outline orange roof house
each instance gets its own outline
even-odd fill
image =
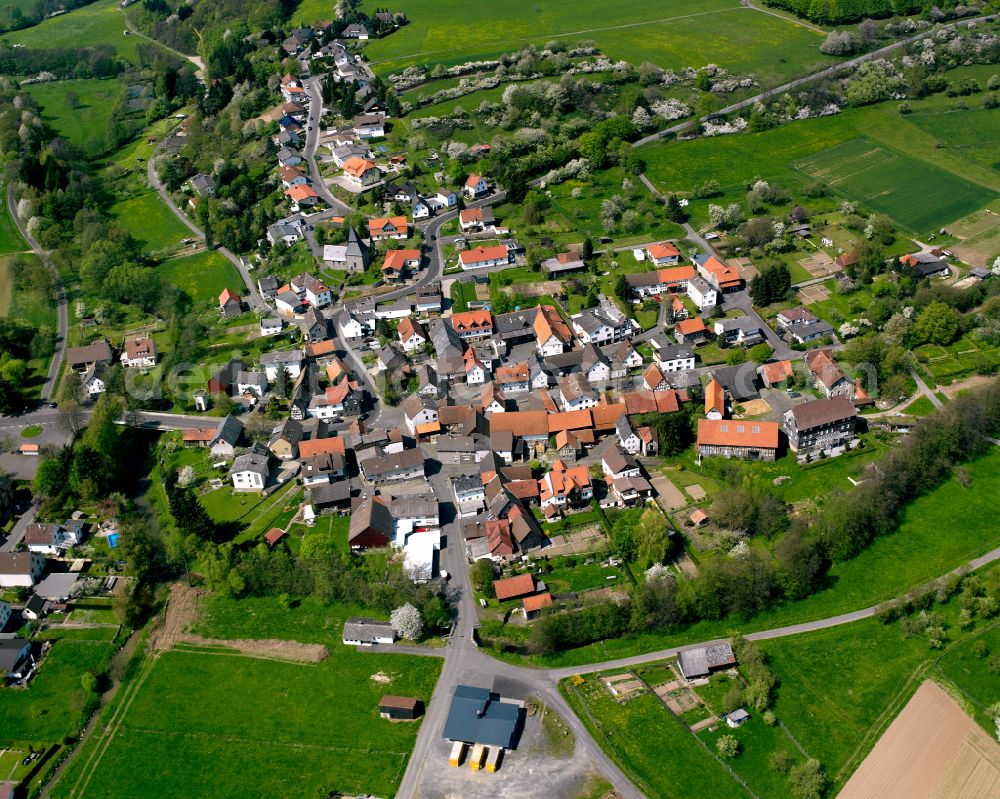
[[[679,258],[680,253],[676,246],[670,242],[663,242],[650,245],[646,250],[650,258],[655,262],[668,259]]]
[[[494,588],[497,599],[501,602],[524,597],[532,594],[536,592],[535,577],[531,574],[522,574],[514,577],[498,580],[494,582]]]
[[[562,459],[557,459],[552,465],[551,470],[539,481],[540,497],[543,507],[554,501],[564,501],[574,497],[589,498],[592,493],[592,484],[589,470],[586,464],[568,468]]]
[[[794,371],[791,363],[788,359],[776,362],[766,363],[761,366],[761,374],[765,382],[769,386],[774,386],[794,376]]]
[[[345,455],[346,451],[345,442],[344,438],[338,436],[327,438],[306,440],[299,443],[299,455],[302,460],[315,455],[334,454]]]
[[[480,263],[493,262],[505,262],[509,260],[509,251],[507,247],[502,245],[494,245],[496,246],[484,247],[480,246],[460,253],[459,258],[461,264],[466,266]]]
[[[743,457],[756,459],[773,460],[779,444],[779,422],[742,420],[701,419],[698,422],[697,445],[699,455],[723,455],[729,457]]]
[[[462,338],[492,335],[493,329],[492,315],[486,310],[474,310],[454,314],[450,317],[453,330]]]
[[[657,275],[660,282],[664,284],[669,288],[674,288],[692,279],[695,275],[695,268],[689,265],[684,265],[657,270]]]
[[[702,266],[702,271],[711,277],[720,290],[738,287],[741,283],[741,279],[738,271],[720,261],[714,256],[710,256]]]
[[[705,398],[704,413],[710,419],[721,419],[725,417],[726,413],[726,393],[724,387],[713,377],[706,386],[704,394]]]
[[[419,265],[421,257],[421,252],[417,249],[400,249],[398,250],[392,250],[386,253],[383,268],[388,268],[400,271],[413,265]]]
[[[549,592],[543,593],[527,597],[522,600],[522,605],[525,615],[536,613],[545,608],[552,607],[553,601]]]
[[[704,321],[701,317],[696,317],[683,320],[677,323],[676,329],[682,336],[688,336],[702,334],[708,331]]]
[[[537,311],[534,323],[534,329],[539,346],[546,344],[553,336],[565,345],[571,341],[572,336],[569,328],[554,307],[550,305],[539,305]]]
[[[377,164],[370,160],[356,156],[351,156],[344,161],[342,169],[346,173],[356,178],[360,178],[367,172],[373,169],[377,169]]]
[[[368,226],[370,234],[376,237],[381,236],[400,235],[404,237],[408,234],[408,222],[406,216],[396,216],[387,218],[376,218],[368,220]]]
[[[320,199],[318,193],[310,185],[299,184],[287,188],[284,193],[293,201],[297,203],[312,199],[316,200]]]

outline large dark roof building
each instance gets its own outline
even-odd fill
[[[443,732],[444,739],[472,744],[480,744],[515,749],[524,721],[524,709],[517,703],[503,701],[500,696],[487,689],[463,685],[457,685]]]

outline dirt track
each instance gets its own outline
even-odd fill
[[[236,650],[246,656],[304,662],[320,662],[330,654],[325,646],[274,639],[215,639],[192,634],[186,631],[197,617],[198,601],[205,592],[182,583],[175,583],[172,588],[163,621],[149,636],[148,647],[153,654],[169,650],[179,643],[212,646],[225,646]]]
[[[838,799],[998,799],[1000,795],[1000,746],[967,715],[950,696],[932,681],[925,681],[886,731],[840,793]]]

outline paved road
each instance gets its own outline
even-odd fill
[[[818,79],[832,76],[843,70],[852,68],[866,61],[879,59],[908,44],[949,29],[972,22],[987,21],[1000,17],[997,13],[958,21],[939,27],[935,27],[913,36],[899,40],[881,48],[844,61],[770,89],[701,117],[696,121],[704,122],[711,118],[722,116],[753,105],[757,102],[785,92]],[[694,127],[695,122],[689,120],[674,125],[633,142],[633,147],[640,147]],[[757,8],[747,2],[748,7]]]
[[[156,173],[155,163],[170,135],[165,134],[147,163],[147,179],[150,185],[160,196],[178,220],[183,224],[198,238],[205,240],[204,232],[188,218],[175,203]],[[262,305],[262,300],[256,285],[242,259],[226,248],[220,246],[215,249],[230,261],[240,274],[244,284],[244,298],[253,308]]]
[[[132,34],[144,39],[184,60],[190,61],[196,68],[195,77],[204,82],[205,72],[204,62],[200,57],[192,55],[188,55],[168,46],[159,40],[149,36],[134,25],[124,9],[118,8],[124,20],[124,24]]]
[[[11,552],[16,548],[26,534],[27,528],[34,520],[37,509],[38,508],[32,504],[14,525],[9,535],[0,546],[0,552]]]
[[[27,231],[26,224],[18,215],[13,183],[7,185],[7,202],[10,214],[21,234],[34,253],[53,276],[57,300],[57,327],[55,345],[46,380],[40,395],[43,400],[50,400],[56,388],[56,383],[64,357],[68,330],[68,314],[66,297],[60,274],[47,251],[43,250],[38,241]]]
[[[936,409],[940,409],[944,407],[943,403],[931,389],[926,384],[916,371],[911,370],[910,373],[914,379],[919,392],[923,394],[932,404]]]

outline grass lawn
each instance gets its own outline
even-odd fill
[[[0,211],[0,255],[26,251],[28,247],[14,223],[6,203],[6,187],[3,185],[4,193],[2,207]],[[2,299],[2,287],[5,279],[0,274],[0,299]]]
[[[331,656],[320,664],[301,664],[243,657],[223,647],[182,647],[145,663],[134,682],[137,689],[106,752],[87,766],[85,757],[77,757],[53,791],[55,799],[66,798],[75,787],[88,797],[143,797],[169,794],[190,797],[286,796],[290,784],[300,796],[325,795],[332,791],[392,796],[402,775],[420,724],[391,724],[378,718],[377,702],[386,692],[430,700],[442,663],[436,658],[360,653],[340,643],[343,622],[348,616],[371,613],[360,607],[324,605],[309,599],[285,609],[275,599],[228,600],[208,597],[196,632],[219,637],[281,638],[328,645]],[[370,679],[380,672],[389,682]]]
[[[960,218],[980,208],[996,196],[994,192],[932,164],[897,151],[862,136],[834,146],[814,155],[793,162],[793,166],[814,180],[825,182],[840,194],[858,200],[870,208],[886,214],[911,231],[923,231]],[[940,186],[943,200],[929,205],[919,189],[927,185]]]
[[[150,191],[131,199],[120,202],[111,207],[110,211],[130,232],[142,245],[145,251],[155,253],[173,249],[180,245],[181,239],[193,236],[191,231],[181,223],[156,193]]]
[[[48,82],[28,85],[25,89],[41,106],[43,120],[58,134],[90,154],[97,155],[107,149],[109,124],[123,88],[121,81],[110,79],[77,79]],[[78,106],[71,107],[66,97],[70,92],[78,97]]]
[[[990,655],[1000,652],[1000,628],[994,622],[993,626],[975,634],[946,653],[937,664],[939,671],[960,688],[963,693],[977,705],[978,714],[988,730],[992,731],[984,709],[1000,698],[1000,674],[990,672],[986,665],[986,658],[977,658],[972,650],[976,641],[981,641],[986,644]]]
[[[927,397],[922,395],[916,400],[908,405],[904,411],[907,415],[916,416],[924,416],[935,412],[935,407]]]
[[[138,63],[137,45],[141,40],[132,34],[124,35],[125,23],[118,7],[118,0],[99,0],[93,4],[81,7],[66,14],[44,21],[33,27],[4,35],[10,44],[21,44],[33,48],[69,48],[108,44],[112,46],[120,56],[133,63]]]
[[[596,662],[727,635],[735,630],[746,632],[802,622],[856,610],[902,594],[912,587],[923,584],[988,551],[1000,544],[1000,533],[992,523],[993,505],[991,497],[1000,489],[1000,449],[964,466],[972,479],[969,489],[951,480],[913,502],[902,515],[900,526],[895,533],[879,538],[867,549],[852,560],[836,563],[830,571],[829,587],[801,601],[778,606],[743,623],[730,619],[692,624],[679,633],[641,635],[609,640],[563,652],[549,658],[531,657],[532,662],[552,667],[569,666]]]
[[[620,705],[599,680],[592,675],[579,688],[564,680],[559,686],[563,694],[597,741],[634,782],[645,795],[671,799],[684,799],[692,796],[725,799],[745,799],[747,793],[702,746],[681,721],[674,716],[654,694],[647,693]]]
[[[898,625],[887,626],[873,619],[851,625],[759,644],[768,656],[770,668],[779,678],[775,711],[811,755],[821,760],[832,778],[857,755],[867,733],[905,689],[907,681],[919,665],[931,657],[924,637],[904,638]]]
[[[494,8],[464,6],[456,0],[415,0],[405,10],[410,23],[384,39],[367,43],[365,53],[379,73],[394,72],[410,64],[440,63],[449,64],[497,56],[532,43],[542,45],[556,37],[570,46],[581,40],[591,40],[612,59],[624,59],[637,65],[647,59],[667,68],[700,67],[710,60],[730,70],[756,73],[765,84],[773,85],[785,76],[806,72],[836,61],[819,53],[822,36],[797,24],[743,8],[731,0],[677,0],[652,6],[636,0],[624,0],[616,5],[614,18],[607,18],[604,6],[594,0],[556,0],[528,9],[515,3]],[[329,7],[314,0],[305,0],[295,19],[315,21],[329,16]],[[707,36],[713,39],[715,56],[708,60],[702,47]]]
[[[780,726],[768,727],[758,713],[752,712],[750,720],[737,729],[731,729],[724,723],[719,724],[716,731],[703,730],[698,736],[714,751],[719,738],[725,735],[732,735],[741,743],[741,751],[737,757],[726,761],[759,797],[794,797],[785,777],[769,767],[769,759],[772,752],[784,750],[790,757],[793,765],[804,760],[789,736]]]
[[[589,564],[579,563],[574,566],[565,566],[554,568],[552,572],[542,574],[541,578],[549,589],[558,593],[569,592],[575,592],[627,582],[627,579],[622,572],[615,568],[603,568],[599,562]]]
[[[452,308],[453,312],[463,312],[468,310],[468,303],[476,300],[476,295],[475,284],[470,282],[462,282],[457,280],[451,283],[449,294],[452,304]]]
[[[9,742],[58,743],[65,736],[73,734],[79,729],[84,720],[86,696],[81,686],[81,676],[84,671],[102,672],[112,652],[111,642],[67,640],[56,641],[40,667],[37,675],[26,690],[6,689],[0,691],[0,718],[4,719],[0,733],[0,746]]]
[[[236,269],[226,258],[216,251],[205,251],[194,255],[171,258],[161,264],[158,268],[163,279],[179,288],[190,296],[197,307],[204,308],[217,304],[220,293],[227,287],[242,295],[244,291],[242,279]]]
[[[895,156],[897,164],[908,163],[911,157],[918,162],[910,165],[920,175],[941,177],[939,170],[947,171],[948,186],[957,175],[963,208],[973,194],[980,193],[966,185],[970,181],[984,188],[981,202],[985,205],[1000,187],[1000,172],[982,168],[982,159],[995,160],[995,148],[989,147],[990,135],[971,141],[955,139],[968,145],[953,149],[951,140],[927,133],[928,117],[966,116],[954,113],[960,100],[940,96],[911,102],[915,114],[901,117],[892,102],[846,111],[835,116],[793,122],[765,132],[686,141],[661,141],[639,149],[647,165],[647,174],[660,191],[691,191],[710,179],[719,181],[724,196],[707,200],[693,200],[689,208],[697,224],[707,222],[707,206],[745,200],[746,185],[757,177],[776,182],[790,191],[802,190],[814,180],[792,165],[806,162],[824,151],[862,136]],[[895,220],[901,224],[918,224],[923,217],[918,204],[910,209],[902,197],[893,209],[907,218]],[[931,227],[936,230],[950,214],[960,209],[950,199],[941,205],[941,217],[935,216]],[[910,116],[921,116],[920,126],[912,121]],[[860,201],[865,197],[847,195],[849,199]],[[950,80],[960,70],[947,73]],[[879,197],[872,197],[872,203],[879,203]],[[854,187],[843,186],[844,193]],[[951,134],[942,129],[942,136]]]

